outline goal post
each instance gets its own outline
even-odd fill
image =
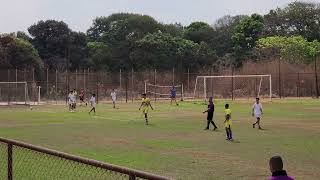
[[[0,82],[0,105],[8,105],[12,104],[21,105],[28,105],[29,103],[28,82]]]
[[[160,85],[148,83],[149,82],[145,81],[144,88],[144,93],[154,95],[155,99],[170,99],[171,93],[170,95],[170,90],[173,86],[171,85]],[[176,94],[176,98],[178,99],[180,98],[182,102],[184,99],[184,88],[183,84],[178,84],[180,85],[174,85],[174,87],[175,87],[177,92]]]
[[[212,91],[216,92],[212,95],[223,98],[228,97],[245,98],[254,97],[266,97],[272,100],[272,77],[269,73],[264,75],[236,75],[214,76],[197,76],[195,81],[195,85],[193,95],[194,98],[198,97],[207,100],[208,96],[208,88],[207,80],[212,78],[211,87],[213,87]]]

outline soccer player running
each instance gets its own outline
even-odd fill
[[[76,99],[78,94],[75,88],[73,91],[73,105],[74,111],[76,108]]]
[[[93,110],[95,116],[96,112],[96,95],[94,94],[93,93],[90,99],[90,104],[92,108],[89,112],[90,115]]]
[[[229,108],[229,104],[225,104],[225,119],[224,123],[227,137],[226,141],[227,140],[233,141],[231,140],[233,140],[231,126],[232,126],[231,117],[231,109]]]
[[[253,124],[253,128],[255,128],[256,123],[257,124],[259,129],[262,129],[260,125],[260,123],[261,117],[263,113],[262,106],[260,102],[260,99],[258,98],[256,98],[256,102],[254,104],[252,108],[252,116],[256,117],[257,121]]]
[[[72,91],[70,91],[67,97],[68,106],[69,108],[69,112],[72,112],[73,108],[72,103]]]
[[[179,105],[176,100],[176,90],[175,86],[172,86],[171,90],[170,88],[170,92],[171,98],[170,96],[171,100],[171,103],[170,103],[172,106],[172,103],[174,100],[177,106]]]
[[[116,93],[114,89],[112,89],[111,96],[110,94],[113,104],[113,108],[117,108],[114,106],[116,105],[116,101],[117,97]]]
[[[85,102],[85,93],[83,89],[81,89],[79,94],[80,104],[80,106],[83,102],[87,107],[87,102]]]
[[[142,108],[142,111],[145,117],[145,122],[147,126],[149,124],[148,120],[148,116],[149,106],[153,111],[153,108],[151,104],[151,102],[149,98],[148,99],[145,93],[143,94],[142,95],[142,102],[139,108],[140,111]]]
[[[214,125],[214,130],[218,129],[217,128],[217,127],[214,122],[213,119],[215,107],[213,102],[213,98],[211,96],[209,99],[208,109],[202,113],[207,113],[207,127],[203,130],[209,130],[210,123],[212,123],[213,127]]]

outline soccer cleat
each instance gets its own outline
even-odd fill
[[[263,130],[262,129],[259,125],[259,130]]]
[[[255,128],[255,124],[253,124],[253,128]]]
[[[215,127],[213,131],[217,130],[219,128]]]

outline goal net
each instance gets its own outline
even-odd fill
[[[9,105],[13,104],[25,105],[29,104],[29,98],[28,87],[27,82],[0,82],[0,105]]]
[[[150,98],[154,97],[156,99],[170,99],[171,95],[171,90],[173,86],[161,85],[157,85],[146,82],[145,81],[145,85],[144,92],[150,96]],[[179,99],[183,100],[183,84],[179,85],[174,85],[174,86],[176,90],[176,97],[177,101]]]
[[[194,93],[193,95],[195,99],[202,99],[207,100],[207,98],[211,96],[216,98],[227,99],[243,99],[257,97],[263,98],[267,98],[271,100],[272,96],[272,82],[271,75],[229,75],[225,76],[197,76],[194,89]]]

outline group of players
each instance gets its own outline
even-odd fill
[[[67,99],[68,109],[69,107],[69,112],[75,112],[77,105],[77,96],[78,94],[75,88],[74,90],[70,91],[68,95],[66,101]],[[96,95],[93,93],[90,98],[89,101],[91,108],[91,109],[89,112],[90,115],[92,111],[95,115],[96,111],[96,103],[97,105],[96,99]],[[88,104],[85,97],[85,91],[82,89],[79,94],[80,105],[84,104],[87,106]],[[116,108],[116,100],[117,96],[115,90],[113,89],[110,95],[113,102],[113,108]]]
[[[233,140],[232,131],[231,129],[232,125],[231,116],[232,110],[231,112],[230,106],[229,104],[225,104],[225,111],[224,109],[225,115],[225,119],[224,123],[226,134],[226,140],[234,141]],[[260,123],[261,118],[263,113],[262,106],[259,98],[256,98],[256,102],[253,104],[252,109],[252,117],[253,115],[256,119],[256,122],[253,124],[252,125],[254,129],[257,124],[259,129],[262,129]],[[214,126],[214,130],[216,130],[218,128],[214,122],[213,119],[214,112],[215,110],[215,106],[213,102],[213,98],[211,96],[209,99],[208,109],[202,113],[207,113],[207,125],[205,129],[205,130],[209,130],[210,123]]]
[[[233,141],[231,114],[232,112],[229,104],[225,104],[225,109],[224,111],[225,115],[225,119],[224,123],[226,134],[226,140]],[[148,98],[146,93],[142,93],[142,100],[139,109],[140,111],[141,109],[145,119],[145,124],[148,125],[149,123],[148,117],[149,109],[154,109],[151,103],[150,97]],[[205,130],[210,130],[210,122],[214,127],[214,132],[218,128],[213,120],[215,109],[215,107],[212,96],[211,98],[210,96],[207,110],[202,113],[207,113],[207,125]],[[262,129],[260,123],[261,118],[263,113],[262,106],[258,97],[252,107],[252,116],[256,117],[256,122],[252,125],[254,129],[257,124],[259,129]],[[75,89],[69,92],[69,94],[67,98],[69,106],[69,111],[74,112],[76,108],[76,101],[77,93]],[[89,114],[92,112],[96,113],[96,95],[93,93],[89,101],[92,108],[89,112]],[[173,85],[170,91],[171,106],[173,102],[178,106],[176,98],[176,89]],[[116,108],[116,103],[117,95],[114,89],[113,89],[110,95],[113,103],[113,108]],[[84,103],[87,106],[88,103],[85,100],[85,94],[84,90],[81,90],[79,95],[80,103]]]

